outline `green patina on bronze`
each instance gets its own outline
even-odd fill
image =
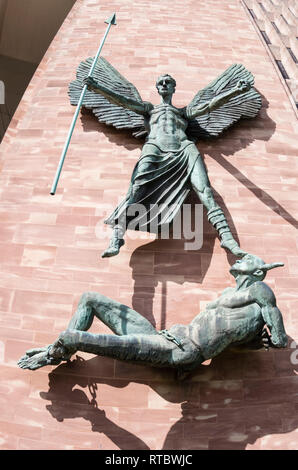
[[[72,121],[65,144],[61,154],[60,160],[57,168],[56,173],[50,193],[51,195],[55,195],[58,183],[61,173],[64,162],[68,149],[75,126],[85,95],[87,91],[87,84],[82,89],[79,98],[77,102],[77,108],[72,120]],[[109,25],[108,26],[105,33],[93,62],[88,72],[88,76],[92,76],[93,71],[95,67],[100,53],[104,44],[106,38],[112,25],[116,25],[116,16],[114,13],[109,19],[104,22]]]
[[[108,249],[103,253],[103,257],[116,255],[124,242],[123,237],[131,218],[127,214],[129,208],[141,204],[146,208],[146,213],[139,218],[137,229],[149,231],[148,222],[151,216],[150,209],[155,206],[164,208],[155,212],[156,225],[170,224],[190,191],[193,189],[208,212],[208,219],[218,232],[222,246],[239,257],[245,254],[233,237],[224,213],[214,198],[206,168],[195,143],[199,139],[216,137],[241,118],[251,118],[256,116],[261,106],[261,97],[253,87],[254,79],[252,75],[243,65],[235,64],[230,67],[205,88],[198,92],[188,106],[179,109],[172,105],[172,97],[175,91],[176,82],[170,75],[166,74],[159,77],[155,85],[162,101],[157,106],[143,101],[137,89],[103,58],[99,60],[92,77],[87,77],[93,58],[89,58],[78,66],[77,79],[70,84],[69,93],[72,104],[76,106],[83,86],[88,85],[88,91],[84,99],[83,106],[92,110],[99,121],[121,129],[131,129],[135,137],[147,137],[140,158],[136,165],[131,178],[131,183],[126,197],[105,222],[115,228]]]
[[[159,332],[141,315],[128,307],[98,293],[88,292],[82,295],[76,312],[71,320],[67,330],[51,345],[44,348],[30,350],[17,362],[21,368],[34,370],[47,365],[56,365],[69,359],[77,350],[126,361],[160,367],[171,367],[177,369],[179,378],[183,378],[192,370],[206,360],[216,356],[229,346],[236,346],[249,343],[259,338],[267,348],[270,346],[280,348],[287,346],[287,338],[281,313],[276,304],[274,293],[263,281],[268,270],[284,264],[280,263],[267,264],[255,255],[246,255],[229,269],[236,281],[236,287],[227,289],[214,301],[207,305],[206,310],[197,315],[189,325],[176,324],[169,329]],[[87,332],[92,324],[95,316],[111,329],[114,334],[94,334]]]

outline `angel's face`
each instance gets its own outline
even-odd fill
[[[176,82],[175,81],[170,75],[162,75],[157,79],[156,86],[157,89],[159,94],[160,95],[164,97],[169,95],[173,95],[175,91]]]

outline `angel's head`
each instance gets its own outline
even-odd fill
[[[159,76],[156,82],[156,87],[158,91],[159,95],[164,96],[173,95],[174,91],[175,93],[176,82],[173,77],[172,77],[168,74],[164,74],[160,76]]]

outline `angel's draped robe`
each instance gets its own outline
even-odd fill
[[[175,148],[165,149],[167,136],[165,133],[165,141],[161,138],[154,139],[154,133],[150,132],[139,159],[133,171],[130,186],[126,197],[108,218],[105,223],[112,226],[119,224],[131,229],[158,233],[163,225],[171,223],[181,207],[191,189],[190,176],[196,162],[200,159],[200,167],[203,163],[200,154],[194,142],[188,140],[184,132],[188,124],[185,114],[185,108],[179,110],[173,107],[175,111],[175,124],[180,127],[185,137],[183,140],[177,138]]]

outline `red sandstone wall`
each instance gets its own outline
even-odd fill
[[[101,207],[106,203],[116,204],[120,193],[125,194],[133,167],[140,153],[140,143],[123,133],[98,124],[86,115],[78,122],[56,197],[48,195],[73,112],[67,97],[67,84],[73,78],[78,61],[94,54],[105,28],[103,20],[116,10],[119,25],[111,31],[103,55],[139,88],[144,99],[159,102],[154,87],[156,76],[165,71],[176,77],[177,87],[174,104],[183,107],[196,92],[232,63],[241,62],[252,71],[265,103],[258,119],[238,126],[212,145],[201,144],[210,177],[243,247],[269,261],[283,261],[286,267],[268,273],[268,283],[275,291],[288,334],[297,340],[297,250],[295,226],[297,207],[297,150],[295,138],[297,122],[283,87],[249,19],[237,0],[178,1],[78,0],[45,56],[24,96],[1,146],[0,233],[0,378],[0,446],[6,449],[297,449],[297,405],[295,401],[297,378],[290,356],[294,349],[235,354],[225,353],[200,369],[182,384],[176,382],[172,373],[80,354],[72,364],[33,372],[20,370],[15,363],[27,348],[50,344],[67,325],[82,291],[96,290],[135,308],[160,327],[187,322],[224,288],[234,283],[228,272],[229,260],[205,219],[203,248],[197,253],[185,252],[181,241],[166,242],[142,239],[128,240],[119,257],[102,260],[99,256],[107,241],[95,237],[95,226],[102,218]],[[107,331],[101,325],[93,324],[92,332]]]

